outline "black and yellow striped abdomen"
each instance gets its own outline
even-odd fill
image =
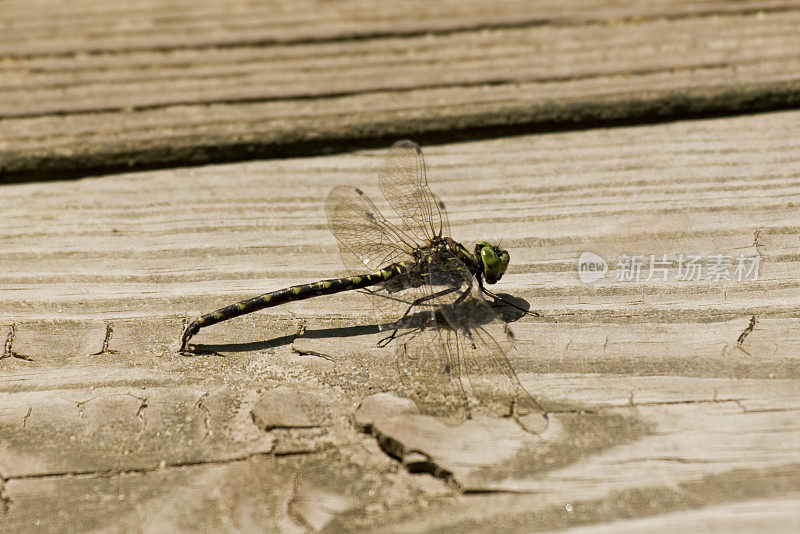
[[[297,285],[267,293],[225,307],[200,317],[187,326],[181,338],[181,351],[186,350],[186,346],[191,337],[202,328],[236,317],[270,307],[317,296],[334,294],[342,291],[355,290],[379,284],[407,272],[408,266],[404,261],[387,266],[379,271],[371,273],[349,277],[323,280],[313,283]]]

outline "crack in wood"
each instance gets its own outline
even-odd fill
[[[113,325],[110,323],[106,323],[106,329],[104,338],[102,343],[102,347],[100,351],[90,354],[90,356],[94,356],[106,354],[116,354],[117,350],[109,349],[109,344],[110,340],[113,335]]]
[[[13,322],[11,325],[4,344],[4,349],[3,358],[12,357],[13,353],[13,349],[12,348],[13,344],[13,340],[15,333],[15,325]]]
[[[22,427],[26,429],[27,423],[27,422],[32,413],[32,406],[29,406],[27,411],[25,415],[23,416],[22,421]]]
[[[310,349],[301,349],[297,348],[293,343],[291,346],[291,350],[297,354],[303,356],[310,356],[319,357],[331,362],[335,361],[333,357],[327,354]]]
[[[653,401],[633,402],[633,395],[632,393],[628,404],[622,405],[609,405],[605,407],[606,409],[624,406],[647,406],[670,405],[676,405],[707,404],[730,403],[730,402],[737,403],[742,400],[748,400],[745,398],[724,398],[720,399],[715,396],[711,399],[695,399],[687,400],[665,401]]]
[[[749,356],[752,356],[743,346],[744,341],[748,336],[754,329],[758,321],[757,315],[752,315],[750,319],[749,323],[741,333],[738,338],[736,348],[737,348]]]
[[[760,249],[761,244],[759,243],[760,235],[762,230],[761,229],[757,229],[754,234],[754,237],[753,242],[751,245],[756,251],[757,254],[760,258],[762,255]]]
[[[127,469],[116,469],[85,471],[63,471],[11,476],[0,479],[2,482],[26,480],[47,480],[69,478],[89,479],[94,478],[107,478],[129,476],[135,476],[168,470],[207,466],[221,466],[245,462],[255,458],[284,457],[321,454],[331,448],[320,448],[322,449],[294,450],[282,452],[270,450],[266,451],[261,451],[219,460],[204,460],[169,463],[162,461],[154,467],[147,467]]]
[[[146,428],[146,423],[145,410],[148,406],[148,397],[141,397],[128,393],[129,396],[141,402],[136,412],[136,417],[139,419],[141,427],[140,430],[140,434],[145,432]]]
[[[328,354],[311,349],[298,348],[295,344],[296,341],[303,336],[306,330],[307,326],[305,321],[302,319],[297,331],[294,335],[290,346],[291,350],[295,353],[302,356],[310,356],[319,357],[331,362],[335,361],[333,357]]]
[[[4,478],[0,482],[0,514],[7,515],[10,509],[10,507],[13,501],[8,495],[6,489],[6,482]]]
[[[6,339],[4,343],[4,349],[3,354],[0,358],[0,360],[7,358],[14,358],[19,359],[25,361],[33,361],[33,359],[28,356],[17,353],[13,351],[13,343],[16,333],[16,323],[11,323],[9,329]]]
[[[661,457],[655,456],[653,457],[637,457],[607,462],[610,464],[619,465],[623,465],[631,463],[640,463],[656,461],[663,462],[671,462],[683,464],[709,464],[720,463],[716,460],[694,459],[680,457],[662,456]]]
[[[736,403],[741,409],[743,413],[748,414],[753,414],[775,412],[785,412],[800,411],[800,406],[791,407],[773,408],[762,408],[750,409],[745,406],[740,400],[737,400]]]
[[[385,434],[378,434],[372,432],[382,450],[387,454],[399,461],[409,473],[427,473],[446,482],[459,491],[463,492],[463,488],[459,485],[453,476],[452,472],[444,468],[428,455],[420,451],[412,449],[408,449],[401,441]]]
[[[204,434],[204,438],[208,438],[212,436],[213,432],[211,429],[211,413],[207,406],[202,401],[209,395],[208,390],[200,396],[194,404],[194,408],[198,410],[202,413],[203,418],[203,422],[205,430]]]
[[[602,408],[598,410],[594,409],[586,408],[577,408],[573,409],[549,409],[542,414],[546,417],[550,415],[557,414],[567,414],[590,415],[600,415]]]

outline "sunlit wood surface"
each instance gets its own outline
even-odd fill
[[[358,147],[382,147],[413,132],[419,141],[450,140],[584,126],[783,109],[800,105],[800,5],[795,1],[734,2],[718,1],[557,2],[449,0],[445,1],[368,2],[349,0],[329,2],[169,1],[102,2],[20,1],[8,0],[0,17],[0,180],[34,179],[176,165],[324,153]]]
[[[789,109],[797,93],[800,8],[791,2],[644,2],[608,7],[599,2],[452,2],[146,3],[103,4],[86,2],[4,2],[0,21],[0,181],[0,218],[0,532],[343,531],[793,532],[800,529],[800,112]],[[476,240],[500,241],[512,256],[508,273],[492,289],[540,313],[539,318],[506,313],[518,346],[509,356],[521,382],[549,412],[547,428],[529,435],[513,419],[480,415],[455,427],[418,413],[403,398],[393,347],[377,348],[379,318],[363,295],[346,293],[280,306],[204,329],[192,340],[210,352],[189,356],[175,352],[183,320],[267,291],[344,274],[335,240],[327,229],[323,199],[334,185],[357,185],[381,203],[376,177],[389,145],[400,136],[422,141],[431,187],[447,206],[453,238],[471,248]],[[699,255],[706,271],[679,281],[677,268],[649,273],[649,260]],[[578,278],[578,258],[588,251],[610,263],[606,277],[589,285]],[[640,255],[644,263],[638,279],[620,281],[622,260]],[[733,261],[727,279],[710,276],[709,261],[720,255]],[[759,262],[758,274],[738,281],[734,267],[738,258]]]
[[[172,170],[4,187],[2,302],[5,324],[15,324],[12,353],[1,361],[3,447],[0,456],[7,502],[4,519],[21,528],[38,518],[98,527],[111,516],[119,529],[145,515],[156,525],[215,527],[225,520],[296,526],[287,503],[297,478],[314,480],[307,490],[334,493],[349,503],[330,525],[351,528],[402,523],[402,530],[438,526],[477,528],[497,521],[519,530],[601,523],[632,517],[664,528],[720,513],[721,526],[738,502],[754,516],[738,526],[748,531],[756,520],[776,529],[798,519],[784,503],[799,488],[800,403],[797,270],[800,181],[797,168],[797,111],[748,117],[459,143],[427,149],[429,179],[448,207],[454,237],[465,242],[499,238],[512,254],[512,267],[495,289],[528,301],[542,316],[514,321],[518,349],[512,360],[524,385],[551,411],[551,427],[540,442],[513,441],[537,462],[518,457],[513,472],[494,462],[497,446],[487,437],[481,472],[498,471],[486,480],[462,464],[449,484],[427,475],[409,475],[348,421],[357,402],[378,390],[391,391],[396,375],[390,350],[375,349],[374,315],[362,295],[344,294],[291,304],[221,324],[200,333],[195,341],[216,348],[218,356],[184,357],[173,352],[183,318],[265,291],[341,273],[337,250],[324,222],[323,199],[330,186],[351,183],[377,195],[374,180],[385,151]],[[586,249],[613,261],[621,254],[760,255],[758,281],[616,281],[613,277],[589,286],[578,281],[576,259]],[[278,385],[294,389],[323,414],[312,429],[262,431],[249,421],[259,395]],[[465,440],[462,429],[435,438],[449,451]],[[492,420],[493,435],[514,436],[507,420]],[[165,504],[162,493],[193,512],[186,518]],[[106,354],[100,354],[108,324],[113,327]],[[104,495],[114,504],[101,513],[96,501]],[[226,510],[209,515],[207,499]],[[497,493],[464,495],[455,488]],[[758,322],[742,339],[752,317]]]

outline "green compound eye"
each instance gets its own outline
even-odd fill
[[[484,275],[487,283],[492,284],[496,283],[504,274],[508,266],[510,258],[508,252],[498,248],[486,242],[480,242],[476,244],[476,255],[480,256],[483,265]]]

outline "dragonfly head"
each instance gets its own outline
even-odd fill
[[[509,263],[510,257],[508,252],[484,241],[476,243],[475,250],[475,256],[480,259],[485,280],[489,284],[494,284],[504,275]]]

